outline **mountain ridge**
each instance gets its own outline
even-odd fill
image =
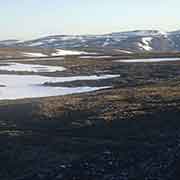
[[[31,40],[23,41],[12,39],[0,41],[0,47],[27,47],[48,48],[74,49],[81,48],[103,48],[119,50],[120,49],[128,51],[137,52],[157,52],[176,51],[180,51],[180,31],[164,32],[157,30],[133,30],[135,31],[114,32],[105,34],[89,35],[54,35],[46,36]]]

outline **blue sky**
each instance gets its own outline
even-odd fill
[[[156,29],[168,31],[180,29],[180,15],[179,10],[180,4],[180,0],[6,0],[0,2],[0,39],[15,38],[23,39],[36,38],[36,37],[54,34],[95,34],[128,30],[143,29]]]

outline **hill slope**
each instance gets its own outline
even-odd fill
[[[120,32],[101,35],[59,35],[49,36],[32,40],[24,41],[12,40],[8,40],[0,41],[0,47],[30,47],[51,48],[74,49],[85,48],[95,48],[112,49],[116,51],[120,51],[145,52],[154,52],[175,51],[180,51],[180,31],[168,32],[163,32],[156,30],[137,30],[139,31],[134,31]]]

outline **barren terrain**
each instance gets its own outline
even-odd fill
[[[70,56],[45,59],[41,58],[36,58],[36,60],[25,59],[21,59],[21,63],[28,64],[49,65],[61,66],[67,69],[65,71],[53,72],[8,72],[7,74],[26,75],[40,75],[50,77],[86,76],[93,75],[100,76],[106,74],[119,75],[119,77],[97,80],[79,80],[71,82],[67,82],[45,83],[44,86],[61,87],[81,87],[85,86],[94,87],[109,87],[106,89],[84,93],[68,95],[14,100],[0,100],[0,160],[1,164],[0,175],[0,179],[5,180],[46,180],[55,179],[69,180],[73,179],[82,180],[93,180],[146,179],[176,179],[180,176],[179,172],[180,158],[180,124],[179,120],[180,114],[180,60],[159,62],[143,63],[133,62],[135,63],[117,62],[117,60],[124,59],[133,59],[133,55],[114,55],[110,54],[110,58],[80,58],[80,56]],[[139,58],[154,57],[178,57],[180,54],[154,54],[134,55],[135,59]],[[0,71],[1,74],[7,73],[6,71]],[[20,62],[17,58],[14,62]]]

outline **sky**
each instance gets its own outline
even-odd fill
[[[147,29],[155,29],[165,31],[180,30],[180,15],[179,10],[180,4],[180,0],[6,0],[2,0],[0,4],[0,39],[31,39],[48,35],[59,34],[99,34],[132,30]]]

